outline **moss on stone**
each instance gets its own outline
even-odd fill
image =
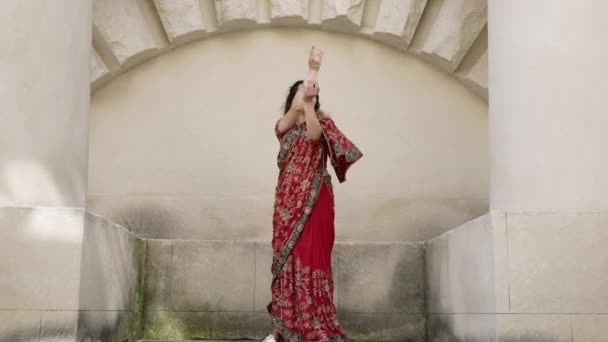
[[[173,340],[206,340],[211,339],[211,313],[203,312],[179,311],[151,310],[145,312],[144,335],[146,339]]]

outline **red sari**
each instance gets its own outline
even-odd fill
[[[347,342],[348,338],[336,317],[336,309],[333,303],[333,291],[334,287],[331,264],[331,255],[334,243],[334,199],[330,175],[324,175],[328,157],[340,183],[344,182],[347,169],[364,154],[347,138],[340,131],[330,117],[321,114],[319,119],[323,132],[321,139],[317,142],[309,139],[305,123],[296,125],[282,135],[278,131],[278,121],[274,131],[280,143],[277,163],[280,171],[276,188],[273,221],[273,248],[271,300],[267,307],[275,327],[286,341],[318,341]]]

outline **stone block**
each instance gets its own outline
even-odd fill
[[[591,213],[587,214],[533,213],[507,213],[507,231],[508,235],[511,311],[521,313],[608,313],[608,278],[605,274],[608,264],[608,253],[605,246],[608,245],[608,215]]]
[[[381,314],[381,341],[426,341],[426,320],[424,314]]]
[[[87,212],[85,218],[85,232],[83,240],[80,288],[80,308],[87,310],[132,310],[133,306],[139,258],[144,256],[137,243],[137,237],[123,228],[102,217]]]
[[[107,311],[43,311],[42,315],[40,333],[40,341],[51,342],[103,341],[112,342],[134,341],[139,337],[134,334],[132,327],[133,320],[132,311],[119,311],[109,310]]]
[[[40,341],[50,342],[53,341],[70,341],[77,342],[78,322],[79,311],[42,311],[41,316]]]
[[[505,225],[505,218],[504,213],[493,213],[482,216],[427,242],[426,247],[427,308],[430,313],[494,313],[498,311],[508,311],[508,282]]]
[[[173,42],[188,35],[196,35],[205,32],[205,26],[203,22],[199,0],[154,0],[155,6],[169,41]]]
[[[41,312],[37,311],[5,310],[0,310],[0,341],[21,342],[39,341],[40,334]]]
[[[308,0],[271,0],[271,19],[273,22],[294,24],[304,24],[308,19]]]
[[[487,0],[451,0],[449,1],[444,1],[429,35],[423,45],[422,53],[428,56],[439,66],[451,72],[456,69],[487,22]]]
[[[497,342],[496,331],[496,314],[429,314],[427,320],[428,342],[458,341],[477,342]]]
[[[253,26],[257,21],[257,0],[220,0],[215,2],[218,27],[221,29],[240,29]]]
[[[381,329],[382,325],[381,318],[381,314],[365,314],[343,313],[337,313],[337,320],[343,328],[347,336],[354,341],[381,341]]]
[[[325,27],[341,31],[358,31],[361,25],[365,4],[365,0],[323,0],[322,17],[323,27]]]
[[[339,308],[340,312],[361,313],[421,313],[423,309],[424,285],[423,247],[419,244],[411,243],[341,243],[338,251],[339,257]]]
[[[176,240],[173,246],[172,278],[171,283],[171,308],[175,310],[226,311],[249,311],[254,309],[255,253],[255,243],[251,242],[221,241],[198,241]]]
[[[487,99],[488,85],[488,53],[487,49],[479,58],[474,64],[471,68],[464,76],[464,81],[474,88],[476,93],[480,94]]]
[[[94,84],[99,80],[103,79],[109,76],[110,71],[94,48],[91,55],[90,72],[91,70],[91,82]]]
[[[410,44],[426,5],[427,0],[383,0],[381,2],[374,30],[374,38],[392,45],[399,47],[406,47]]]
[[[540,342],[565,342],[572,341],[572,331],[569,315],[520,314],[501,314],[496,316],[497,326],[497,333],[498,341],[502,341],[509,342],[513,341]]]
[[[146,263],[144,288],[145,296],[145,304],[147,310],[169,309],[170,305],[172,264],[172,258],[173,240],[161,240],[149,239],[145,241],[147,244]]]
[[[608,315],[571,315],[572,332],[573,342],[608,342]]]
[[[135,61],[153,54],[162,47],[155,39],[154,35],[147,23],[141,8],[136,0],[93,0],[93,22],[105,44],[109,47],[119,63],[124,64],[132,60]]]
[[[273,330],[271,317],[268,313],[256,312],[215,312],[212,316],[212,324],[211,335],[213,339],[222,340],[247,339],[262,340]]]
[[[266,306],[271,301],[271,288],[272,274],[271,270],[272,260],[272,246],[270,241],[264,242],[256,242],[255,245],[255,289],[255,311],[267,313]]]
[[[81,281],[81,255],[83,251],[83,210],[78,208],[41,207],[37,208],[21,207],[0,207],[0,240],[4,244],[0,251],[0,269],[2,273],[0,280],[0,309],[23,310],[75,310],[79,308]]]
[[[213,316],[213,312],[181,311],[155,310],[150,310],[145,312],[144,321],[144,331],[143,336],[145,339],[158,340],[173,340],[173,341],[202,339],[207,340],[211,339],[211,331]]]

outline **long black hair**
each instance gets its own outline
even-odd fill
[[[297,81],[293,83],[294,84],[290,86],[289,91],[287,97],[285,101],[284,110],[284,115],[288,112],[292,105],[293,100],[297,92],[299,87],[304,81],[302,80],[297,80]],[[314,108],[316,113],[317,112],[318,112],[320,108],[320,102],[319,95],[316,95],[316,102]]]

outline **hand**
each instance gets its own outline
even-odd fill
[[[320,87],[317,81],[310,80],[306,80],[304,84],[304,102],[311,102],[316,101],[316,96],[318,95],[320,91]]]
[[[312,70],[317,71],[320,69],[323,52],[321,49],[315,48],[313,45],[309,53],[308,61],[309,69]]]

